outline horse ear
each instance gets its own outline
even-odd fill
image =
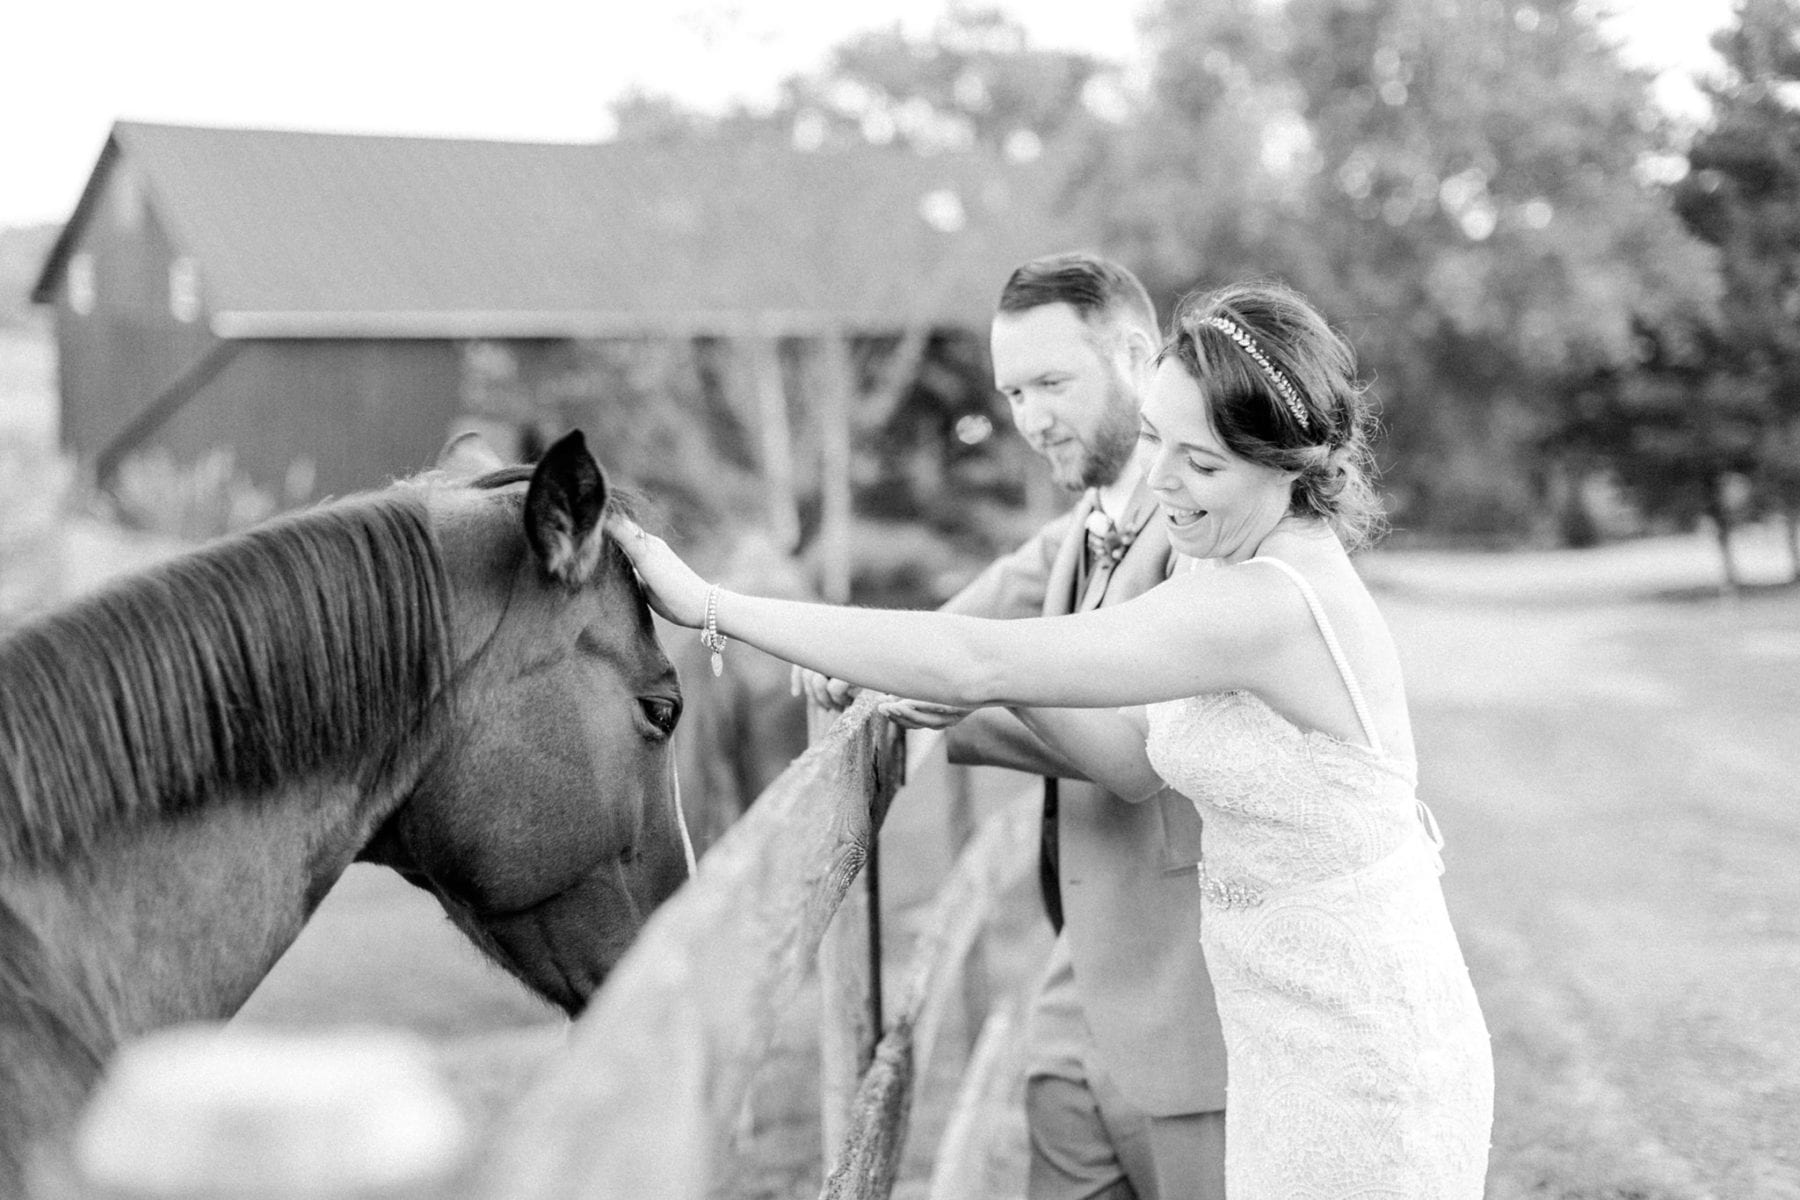
[[[608,490],[603,472],[586,447],[584,436],[578,429],[562,437],[547,450],[536,467],[526,495],[525,524],[528,541],[548,573],[569,587],[579,587],[592,579],[605,540],[601,520]]]
[[[500,468],[506,465],[478,431],[468,430],[452,436],[439,452],[436,465],[437,469],[455,478],[472,479]]]

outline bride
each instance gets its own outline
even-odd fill
[[[998,621],[941,613],[828,607],[724,592],[698,578],[664,543],[621,517],[611,527],[664,616],[699,630],[716,652],[733,636],[806,668],[890,693],[957,706],[1005,705],[1113,793],[1143,799],[1170,785],[1192,799],[1203,818],[1203,946],[1215,984],[1230,1070],[1225,1184],[1233,1200],[1370,1197],[1477,1200],[1483,1193],[1494,1089],[1487,1031],[1442,898],[1436,824],[1415,797],[1415,754],[1398,659],[1386,625],[1346,554],[1374,524],[1376,508],[1366,469],[1370,415],[1348,345],[1295,293],[1273,285],[1240,285],[1182,301],[1146,396],[1141,419],[1150,480],[1176,550],[1215,569],[1181,571],[1133,602],[1066,617]]]

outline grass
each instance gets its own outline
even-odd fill
[[[1423,764],[1422,787],[1450,837],[1446,890],[1494,1039],[1498,1074],[1490,1197],[1800,1198],[1800,1015],[1790,995],[1800,973],[1800,812],[1793,803],[1800,753],[1794,718],[1800,711],[1800,595],[1788,589],[1732,603],[1605,600],[1532,609],[1514,602],[1389,600],[1387,606],[1406,651]]]

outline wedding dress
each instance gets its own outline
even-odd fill
[[[1232,1200],[1479,1200],[1483,1193],[1492,1117],[1493,1077],[1488,1034],[1442,898],[1436,824],[1416,798],[1413,768],[1383,752],[1361,692],[1316,594],[1295,569],[1280,560],[1257,557],[1289,574],[1304,593],[1362,722],[1367,747],[1299,728],[1249,692],[1211,693],[1148,707],[1150,760],[1167,783],[1195,801],[1203,818],[1202,940],[1227,1047],[1226,1190]]]

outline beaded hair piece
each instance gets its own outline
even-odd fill
[[[1285,373],[1269,360],[1246,329],[1225,316],[1214,315],[1204,319],[1202,323],[1222,332],[1256,363],[1285,403],[1291,414],[1302,429],[1309,429],[1310,423],[1306,407],[1297,389]]]

